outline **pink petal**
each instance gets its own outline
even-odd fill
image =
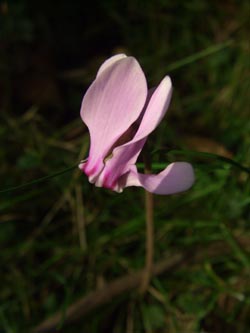
[[[102,172],[99,176],[97,180],[96,186],[102,186],[107,188],[114,189],[116,185],[118,178],[128,171],[133,163],[133,162],[137,157],[141,151],[145,143],[146,139],[143,139],[131,145],[123,146],[117,150],[111,158],[105,161],[105,167]]]
[[[187,190],[193,185],[195,177],[194,176],[194,172],[192,167],[189,163],[183,162],[176,162],[168,165],[168,167],[158,174],[154,175],[150,174],[142,174],[137,172],[137,169],[134,165],[124,180],[124,187],[133,186],[140,186],[144,187],[148,191],[157,194],[165,195],[169,194],[173,194]]]
[[[112,188],[115,181],[117,179],[123,174],[127,172],[131,165],[135,163],[143,147],[148,135],[156,128],[162,119],[166,112],[170,102],[172,87],[170,77],[165,77],[154,91],[150,99],[145,111],[138,130],[132,140],[122,145],[115,148],[113,152],[112,157],[105,162],[105,168],[99,180],[99,186],[111,187]]]
[[[98,174],[104,166],[103,162],[112,147],[117,140],[130,126],[139,116],[144,106],[147,94],[147,86],[144,74],[138,62],[132,57],[122,57],[118,60],[117,58],[109,61],[103,68],[84,96],[81,109],[81,116],[88,128],[90,133],[90,151],[88,161],[84,167],[87,174],[94,176]]]
[[[115,55],[106,60],[101,66],[98,71],[96,77],[97,77],[105,70],[119,60],[123,59],[127,57],[125,54],[119,54]]]
[[[159,85],[154,91],[152,95],[144,112],[141,122],[137,131],[133,139],[126,143],[120,146],[115,148],[113,152],[113,156],[111,160],[114,162],[116,154],[121,155],[125,154],[128,155],[126,151],[130,145],[134,145],[143,139],[145,140],[150,133],[156,128],[161,121],[165,114],[169,106],[172,92],[172,86],[170,78],[168,76],[163,79]],[[134,164],[140,152],[139,150],[137,155],[127,156],[127,164]]]
[[[172,94],[172,85],[170,77],[166,76],[159,85],[154,91],[149,101],[148,105],[146,109],[139,128],[131,143],[142,139],[149,135],[159,124],[163,118],[169,106]]]

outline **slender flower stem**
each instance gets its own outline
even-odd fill
[[[202,152],[189,150],[181,150],[173,149],[169,151],[169,153],[176,154],[181,154],[187,156],[189,156],[209,158],[223,162],[231,165],[238,168],[242,171],[246,172],[246,173],[250,174],[250,167],[247,167],[242,165],[238,162],[232,159],[219,155],[211,153],[206,152]]]
[[[153,208],[153,194],[147,191],[145,191],[145,195],[146,217],[146,248],[145,263],[145,267],[143,279],[142,284],[140,290],[141,293],[145,293],[149,285],[152,274],[153,263],[154,253],[154,229]]]
[[[237,168],[246,173],[250,174],[250,168],[249,166],[245,166],[234,160],[223,156],[212,153],[196,151],[188,150],[182,150],[172,149],[168,151],[167,155],[172,155],[170,154],[177,155],[184,155],[189,157],[206,158],[216,161],[217,161],[231,165]],[[165,168],[166,164],[167,163],[156,163],[152,164],[152,169],[161,169]],[[137,163],[137,167],[142,168],[144,167],[144,163]],[[156,152],[161,150],[163,149],[158,149],[154,151]]]
[[[146,250],[145,259],[145,266],[142,284],[140,288],[140,291],[142,294],[145,293],[149,285],[152,274],[154,254],[154,213],[153,194],[147,191],[145,191],[145,208],[146,216],[145,214],[146,226],[146,241],[145,246]],[[145,173],[150,173],[151,169],[149,160],[145,156],[144,160],[145,166]]]

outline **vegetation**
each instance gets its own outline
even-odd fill
[[[65,333],[84,332],[109,332],[118,333],[149,332],[188,333],[198,332],[221,333],[250,333],[250,193],[249,170],[250,162],[249,79],[249,39],[247,25],[250,14],[249,1],[165,0],[92,1],[87,8],[83,1],[72,2],[63,0],[58,3],[45,0],[38,5],[35,1],[6,1],[0,3],[0,190],[26,183],[71,167],[87,156],[89,140],[88,133],[79,116],[81,99],[103,60],[115,53],[124,52],[138,58],[152,87],[169,72],[174,85],[172,102],[166,118],[150,138],[149,144],[154,172],[172,161],[189,160],[195,168],[196,178],[195,186],[186,193],[172,196],[154,196],[155,242],[155,263],[165,261],[166,267],[152,278],[146,294],[139,293],[138,279],[131,289],[125,279],[125,291],[112,296],[112,281],[128,276],[143,269],[145,261],[145,220],[144,191],[139,188],[128,188],[121,194],[94,187],[77,168],[61,175],[17,190],[0,194],[0,285],[0,333],[19,333],[34,332],[34,327],[59,312],[58,330]],[[69,315],[67,311],[76,302],[89,296],[90,303]],[[91,305],[105,289],[107,299],[99,306]],[[246,169],[230,164],[232,159]],[[222,159],[210,154],[216,154],[227,158]]]

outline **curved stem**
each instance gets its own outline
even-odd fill
[[[250,168],[242,165],[238,162],[232,159],[216,154],[212,153],[188,150],[183,150],[173,149],[168,151],[170,152],[168,153],[178,154],[182,154],[187,156],[202,157],[212,158],[212,159],[224,162],[238,168],[247,173],[250,174]]]
[[[234,160],[227,157],[212,153],[205,152],[199,151],[187,150],[175,149],[172,149],[168,150],[167,155],[172,155],[170,154],[177,155],[183,155],[189,157],[195,157],[199,158],[199,157],[203,158],[214,159],[212,160],[223,162],[233,166],[237,168],[246,173],[250,174],[250,168],[249,166],[245,166]],[[165,168],[166,164],[167,163],[153,163],[152,168],[155,169],[160,169]],[[141,163],[137,163],[137,167],[139,168],[143,168],[145,164]],[[157,149],[153,151],[153,154],[159,151],[161,151],[164,149]]]

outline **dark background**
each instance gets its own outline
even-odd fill
[[[145,242],[144,217],[144,194],[142,189],[130,188],[119,194],[96,188],[76,169],[65,174],[20,190],[0,194],[0,332],[26,332],[58,311],[62,313],[62,332],[177,332],[248,333],[250,313],[249,254],[250,189],[248,173],[212,156],[167,154],[169,148],[204,151],[238,161],[242,165],[250,165],[249,37],[250,1],[210,1],[206,0],[178,1],[159,0],[135,1],[43,1],[0,1],[0,189],[18,185],[68,168],[87,156],[89,139],[87,130],[79,116],[81,100],[102,62],[111,55],[122,52],[137,58],[145,72],[150,87],[158,84],[166,74],[170,74],[174,87],[172,102],[166,118],[149,140],[154,172],[158,172],[157,163],[164,165],[176,160],[188,160],[193,164],[196,174],[196,184],[188,193],[172,196],[155,196],[155,262],[167,255],[190,253],[189,261],[184,260],[171,271],[153,279],[148,293],[142,297],[135,290],[110,300],[106,306],[97,309],[68,326],[64,324],[63,315],[69,305],[96,289],[116,278],[143,267]]]

